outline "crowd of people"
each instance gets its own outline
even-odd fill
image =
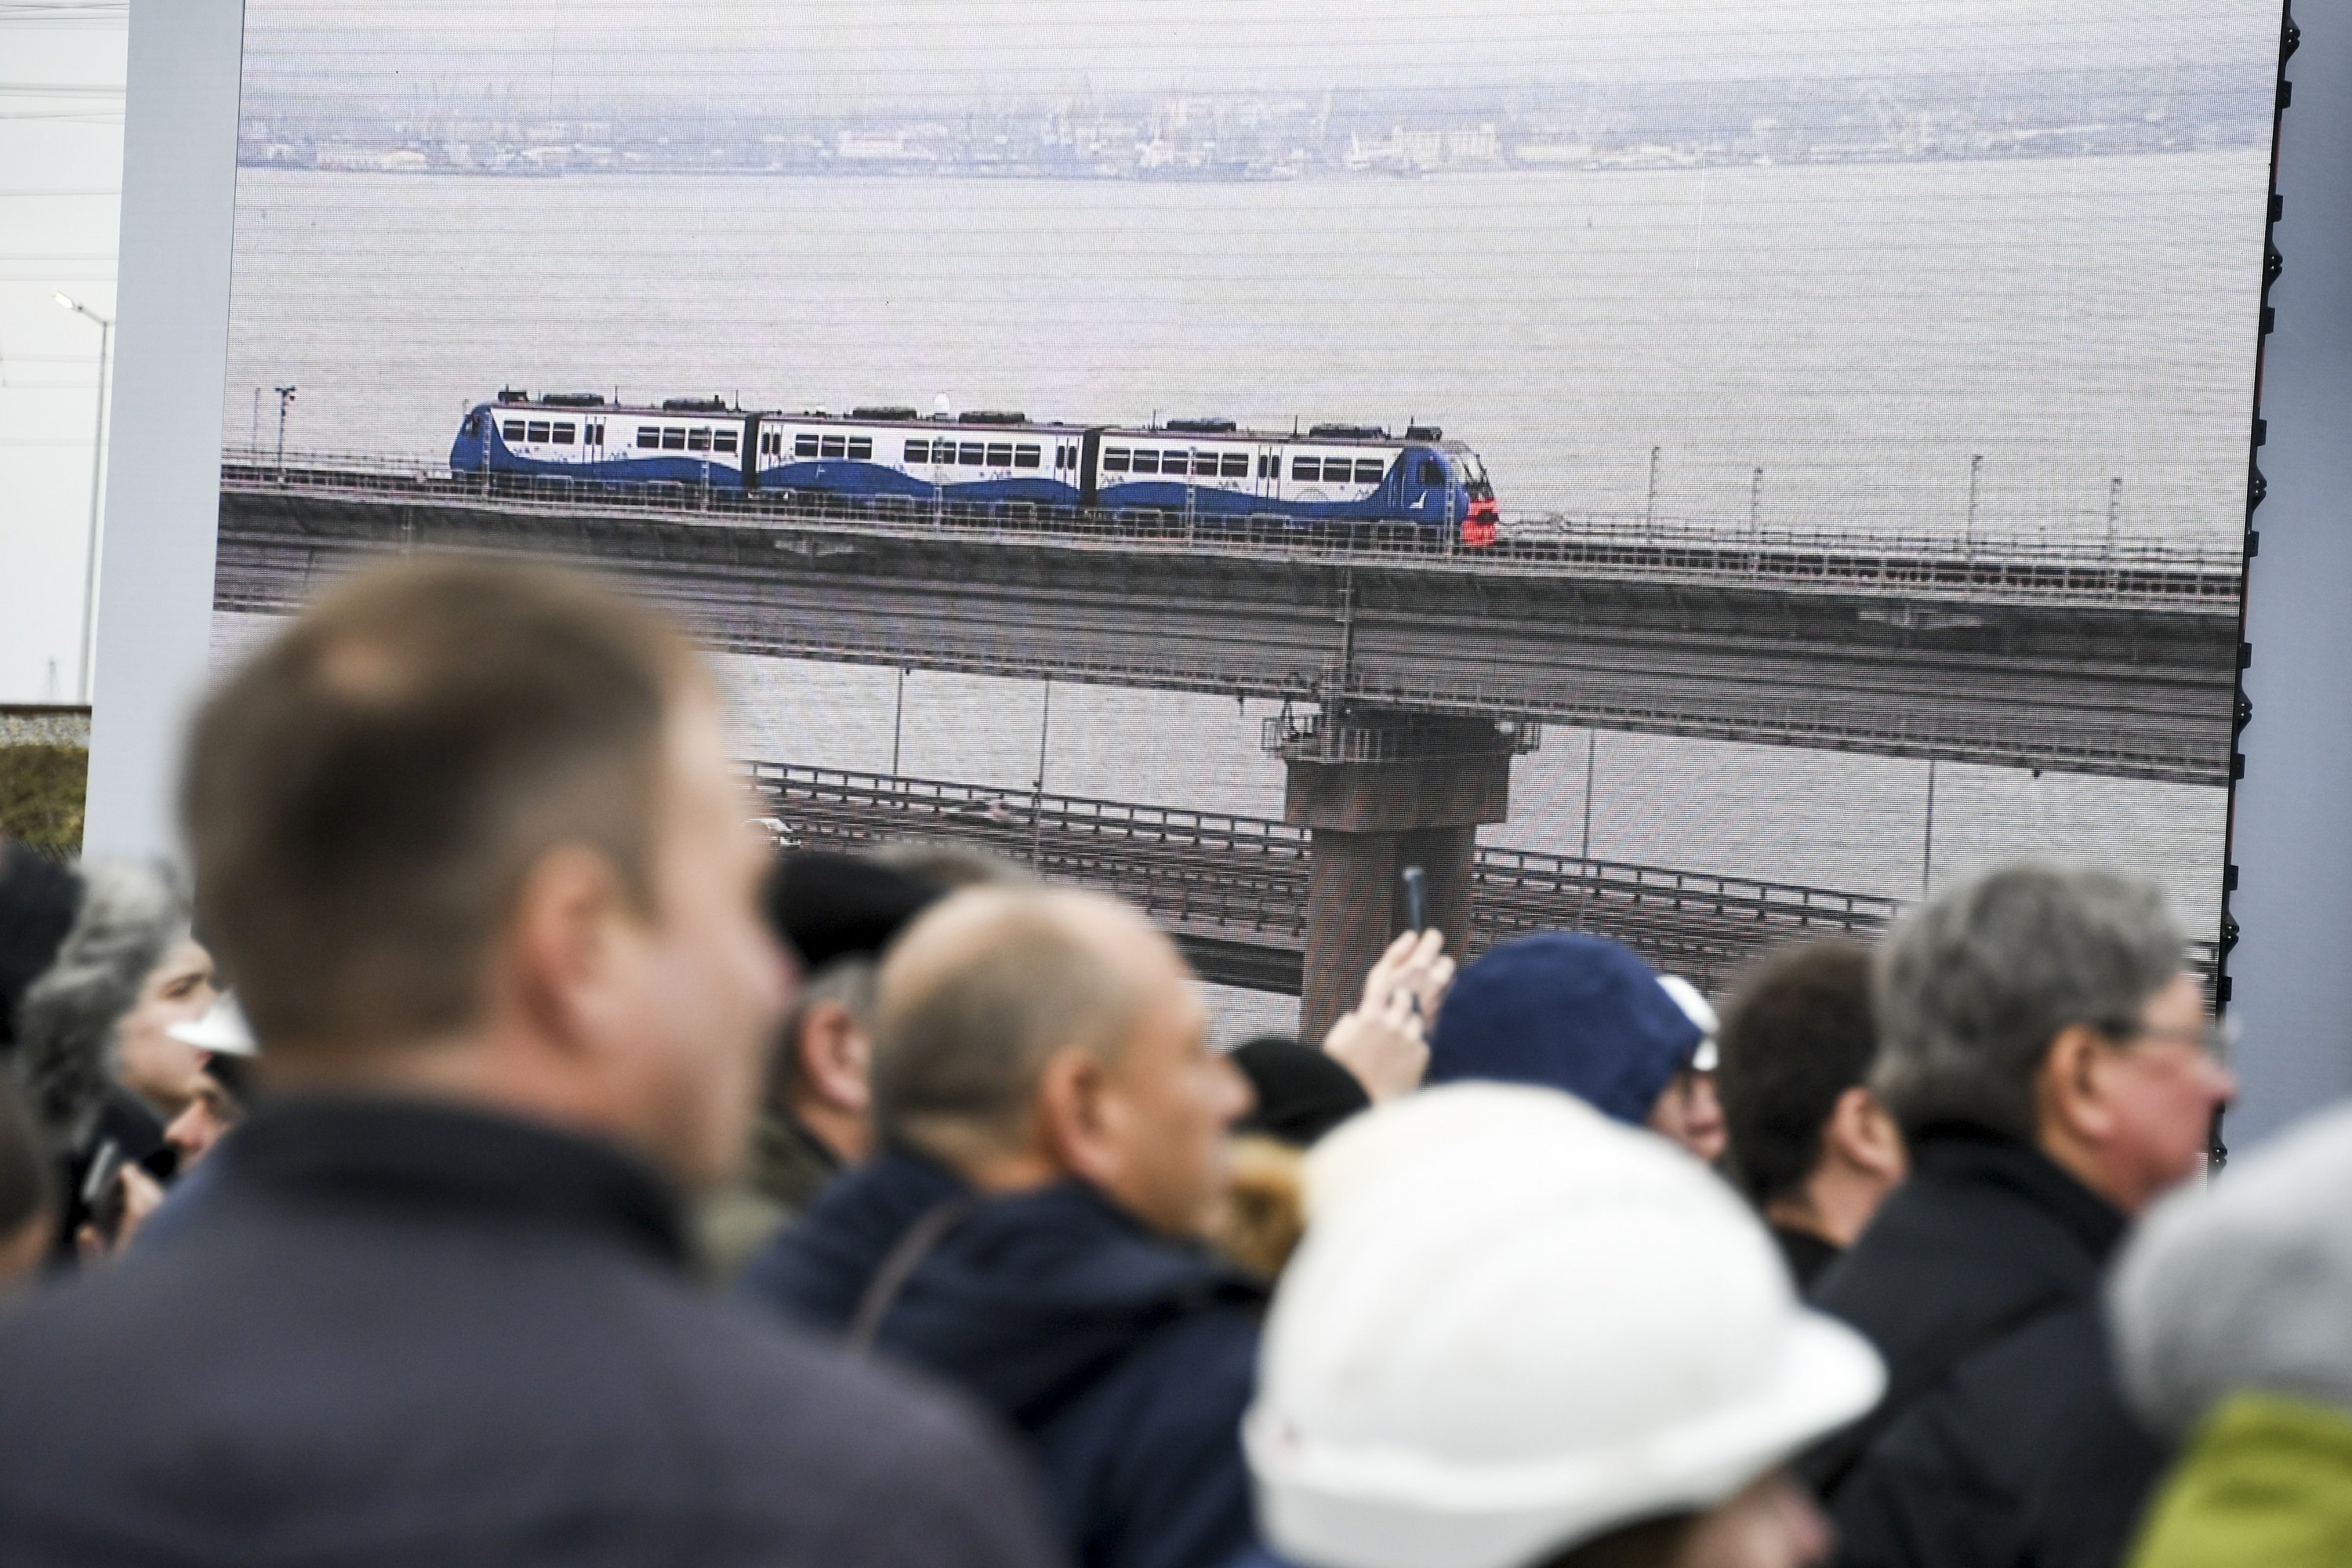
[[[1808,942],[1770,955],[1714,1000],[1619,943],[1575,931],[1517,937],[1457,965],[1436,931],[1401,931],[1329,1035],[1219,1048],[1179,948],[1132,908],[949,846],[772,850],[729,759],[714,679],[677,630],[639,605],[549,568],[426,560],[340,585],[218,684],[191,730],[181,795],[187,871],[0,856],[0,1561],[12,1564],[937,1564],[960,1568],[2163,1568],[2352,1562],[2352,1110],[2328,1112],[2209,1182],[2206,1157],[2235,1083],[2182,935],[2152,886],[2099,871],[2021,865],[1915,909],[1874,947]]]

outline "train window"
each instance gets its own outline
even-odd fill
[[[1133,472],[1157,474],[1160,470],[1160,455],[1156,450],[1138,449],[1133,454]]]
[[[793,451],[796,458],[812,458],[819,456],[820,445],[818,437],[813,433],[803,433],[795,435]]]
[[[989,445],[986,453],[986,459],[988,466],[1001,468],[1011,467],[1013,460],[1013,446],[1009,443]]]
[[[1223,478],[1247,478],[1249,471],[1249,458],[1246,453],[1230,452],[1222,455],[1220,460],[1220,472]]]
[[[737,451],[739,439],[737,433],[730,429],[719,429],[713,433],[713,449],[721,452],[731,453]]]
[[[1108,447],[1103,450],[1100,460],[1101,470],[1108,472],[1125,472],[1129,470],[1129,453],[1127,448]]]
[[[1040,447],[1033,445],[1023,445],[1016,447],[1013,454],[1013,465],[1019,468],[1034,468],[1040,467],[1041,456]]]
[[[848,443],[848,458],[857,460],[870,460],[873,454],[873,440],[869,437],[851,437]]]
[[[639,426],[635,431],[635,444],[637,447],[645,449],[657,449],[661,445],[659,426]]]
[[[1215,453],[1192,453],[1192,470],[1194,474],[1204,477],[1214,477],[1219,471],[1219,459]]]
[[[709,451],[711,446],[711,430],[708,427],[693,427],[688,432],[688,449],[694,451]]]
[[[824,458],[837,458],[846,456],[845,439],[838,436],[825,436],[821,438],[820,455]]]
[[[1321,464],[1319,458],[1296,458],[1293,462],[1291,479],[1301,481],[1316,481],[1321,479]]]
[[[535,422],[528,423],[526,440],[534,443],[544,443],[550,441],[550,426],[548,422]]]
[[[929,460],[929,442],[926,440],[911,440],[905,443],[904,460],[908,465],[927,464]]]
[[[959,466],[981,466],[984,459],[985,445],[978,443],[966,443],[961,445],[959,451]]]
[[[525,437],[525,426],[523,422],[517,420],[504,421],[501,431],[504,439],[509,442],[521,442]]]
[[[1435,459],[1424,458],[1419,463],[1418,482],[1425,486],[1443,485],[1446,480],[1442,464]]]
[[[601,447],[604,441],[605,426],[601,421],[587,426],[585,436],[585,444]]]
[[[561,445],[573,445],[576,431],[573,424],[566,422],[553,424],[551,430],[551,437],[554,444]]]
[[[1354,464],[1354,479],[1357,484],[1377,484],[1381,482],[1384,477],[1386,465],[1379,459],[1357,459]]]

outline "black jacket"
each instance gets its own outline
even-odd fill
[[[15,1047],[16,1016],[25,992],[49,966],[76,919],[82,890],[80,881],[71,869],[13,840],[0,839],[0,1054]]]
[[[249,1564],[463,1568],[524,1565],[947,1564],[1027,1568],[1056,1558],[1024,1468],[953,1405],[686,1285],[674,1202],[643,1169],[604,1146],[499,1118],[421,1104],[322,1100],[276,1104],[220,1144],[201,1222],[0,1321],[0,1561],[16,1568]]]
[[[1801,1295],[1810,1295],[1821,1278],[1842,1255],[1841,1247],[1810,1232],[1768,1222],[1768,1230],[1778,1247]]]
[[[1263,1289],[1203,1253],[1152,1236],[1090,1187],[1076,1181],[980,1202],[955,1173],[908,1152],[889,1152],[831,1184],[807,1214],[745,1271],[742,1288],[784,1311],[837,1332],[848,1325],[880,1264],[919,1217],[951,1201],[976,1205],[921,1258],[881,1323],[877,1350],[938,1373],[973,1394],[1032,1438],[1076,1555],[1091,1568],[1200,1568],[1226,1562],[1250,1536],[1249,1493],[1237,1431],[1253,1384]]]
[[[2123,1216],[2034,1149],[1969,1128],[1927,1129],[1915,1140],[1913,1173],[1813,1292],[1816,1305],[1860,1328],[1888,1361],[1890,1392],[1880,1414],[1808,1458],[1805,1470],[1824,1493],[1841,1538],[1837,1562],[1853,1568],[2110,1568],[2120,1559],[2165,1454],[2126,1415],[2111,1369],[2099,1304],[2102,1268],[2124,1230]]]

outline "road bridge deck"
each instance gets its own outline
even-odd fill
[[[1163,518],[1086,533],[989,519],[830,517],[777,501],[555,496],[543,485],[482,494],[450,476],[302,468],[226,472],[215,602],[225,608],[282,610],[322,577],[387,549],[452,548],[565,553],[624,570],[723,648],[924,668],[1565,722],[1633,731],[2210,784],[2226,784],[2238,625],[2237,579],[2223,564],[2147,553],[2098,563],[2052,556],[1873,552],[1825,542],[1643,537],[1606,529],[1466,555],[1242,536],[1206,540]]]
[[[852,848],[895,841],[943,841],[984,849],[1045,879],[1108,891],[1139,906],[1174,935],[1203,978],[1223,984],[1296,994],[1299,992],[1312,836],[1281,821],[1038,792],[766,763],[746,763],[745,773],[770,806],[784,841],[811,847]],[[1654,964],[1709,987],[1721,986],[1759,954],[1788,942],[1829,936],[1872,941],[1903,907],[1891,898],[1506,847],[1480,847],[1473,870],[1468,953],[1537,930],[1582,929],[1625,942]],[[2210,972],[2213,956],[2207,943],[2197,957]]]

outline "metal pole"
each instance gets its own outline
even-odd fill
[[[257,385],[253,390],[251,422],[248,445],[249,450],[258,448],[258,416],[259,401],[263,388]]]
[[[85,543],[85,584],[79,663],[78,700],[85,706],[92,701],[92,666],[94,658],[95,587],[101,514],[101,501],[111,321],[76,304],[71,308],[100,324],[101,332],[90,488],[90,514]]]
[[[1937,763],[1937,759],[1931,758],[1928,763],[1924,833],[1921,896],[1924,901],[1930,894],[1931,889],[1936,785]]]
[[[285,446],[289,410],[298,389],[292,384],[276,387],[279,406],[276,465],[278,482],[282,485],[285,480]]]
[[[2106,552],[2112,560],[2118,540],[2120,500],[2123,481],[2120,477],[2111,478],[2107,513]]]
[[[1580,845],[1580,863],[1585,889],[1584,895],[1586,901],[1590,900],[1593,881],[1591,854],[1591,837],[1594,787],[1595,765],[1597,758],[1597,729],[1588,729],[1588,763],[1584,793],[1582,831]]]
[[[1979,510],[1980,471],[1984,458],[1979,454],[1971,457],[1968,508],[1963,546],[1972,554],[1974,548]]]
[[[1654,527],[1659,466],[1662,448],[1654,444],[1650,450],[1647,489],[1644,516],[1645,527]]]
[[[1042,798],[1050,728],[1051,676],[1045,679],[1041,713],[1040,745],[1035,780],[1033,788],[1033,822],[1032,874],[1039,874],[1042,859]]]
[[[898,774],[900,764],[900,747],[903,721],[904,693],[908,671],[907,667],[901,666],[898,671],[896,709],[894,714],[893,745],[890,772],[894,777]]]
[[[1753,470],[1751,481],[1750,524],[1751,552],[1748,570],[1753,574],[1760,572],[1760,497],[1765,470],[1761,465],[1756,465]]]

